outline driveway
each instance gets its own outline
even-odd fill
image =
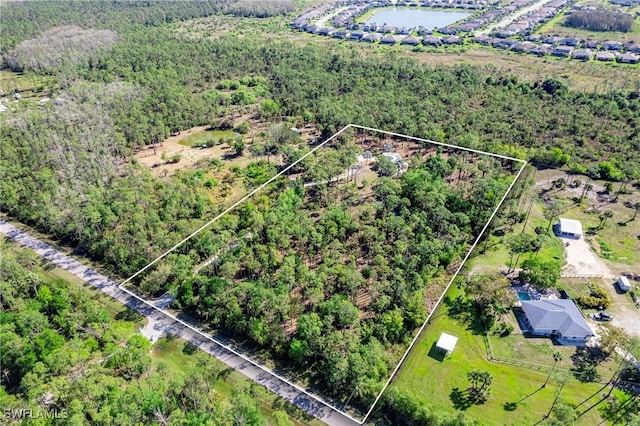
[[[561,238],[565,246],[565,265],[562,272],[562,277],[574,277],[578,276],[593,277],[601,277],[609,279],[614,279],[615,275],[604,262],[591,249],[588,243],[582,238],[578,239],[568,238]]]
[[[634,305],[628,295],[624,294],[618,294],[613,283],[617,277],[603,261],[591,249],[588,243],[583,239],[561,238],[565,245],[565,265],[562,272],[562,277],[593,277],[600,285],[608,294],[612,302],[607,310],[614,313],[614,319],[609,323],[615,326],[624,329],[627,333],[640,337],[640,311]],[[602,278],[601,285],[599,278]]]

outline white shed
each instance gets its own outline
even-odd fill
[[[563,218],[559,218],[558,227],[558,231],[560,236],[567,237],[571,237],[579,239],[583,234],[581,222],[577,220]]]
[[[458,337],[448,334],[443,332],[440,337],[436,345],[437,348],[442,351],[447,355],[451,354],[455,347],[458,339]]]
[[[618,280],[618,285],[621,291],[625,292],[629,291],[633,288],[632,287],[629,280],[626,276],[620,276]]]

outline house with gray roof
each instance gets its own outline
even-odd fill
[[[559,45],[561,46],[556,46],[552,51],[551,55],[558,57],[570,57],[574,49],[573,47],[564,45]]]
[[[535,336],[546,336],[556,339],[559,344],[580,346],[586,344],[595,335],[593,331],[589,326],[573,300],[569,299],[543,299],[537,300],[521,301],[522,310],[524,314],[526,326],[529,330],[524,330]]]
[[[593,54],[590,50],[586,49],[578,49],[573,51],[572,58],[575,59],[579,60],[586,61],[590,60],[593,55]]]
[[[419,44],[420,44],[420,40],[418,38],[409,35],[402,40],[401,44],[406,45],[410,45],[415,46]]]
[[[614,54],[607,52],[600,51],[596,53],[595,59],[599,61],[613,61],[615,58]]]
[[[378,42],[383,37],[378,33],[371,33],[364,35],[361,39],[361,41],[372,43]]]

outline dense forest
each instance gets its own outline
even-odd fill
[[[494,69],[463,66],[434,68],[390,53],[366,58],[349,49],[230,35],[211,40],[191,40],[178,36],[167,23],[219,13],[260,16],[290,12],[291,2],[241,2],[227,1],[123,2],[22,2],[3,7],[2,67],[55,79],[47,94],[57,101],[39,105],[23,102],[0,118],[0,203],[2,211],[50,235],[101,262],[117,275],[128,276],[222,211],[239,195],[253,189],[312,147],[287,129],[295,125],[311,125],[326,139],[347,124],[352,123],[527,159],[540,168],[566,166],[574,173],[616,181],[637,181],[640,177],[640,86],[633,91],[602,94],[571,91],[561,80],[522,82],[515,76],[497,75]],[[332,185],[329,181],[352,163],[357,150],[348,138],[293,173],[307,172],[306,180],[278,179],[270,189],[189,242],[136,284],[149,296],[169,290],[176,295],[176,306],[292,363],[343,400],[368,403],[397,360],[398,349],[425,317],[429,288],[438,275],[460,257],[509,183],[495,163],[470,164],[444,154],[418,160],[399,178],[384,161],[367,198],[360,191],[365,184]],[[92,339],[63,321],[60,309],[80,305],[82,313],[97,309],[70,298],[83,296],[49,282],[49,296],[9,275],[24,273],[24,266],[7,254],[3,279],[19,289],[3,295],[3,325],[11,337],[12,351],[4,351],[3,366],[10,366],[7,385],[14,395],[33,369],[49,369],[55,352]],[[266,130],[240,137],[236,156],[250,158],[249,165],[234,166],[212,159],[161,178],[137,161],[136,152],[194,126],[234,127],[234,118],[255,114]],[[42,327],[41,342],[22,354],[31,333],[12,306],[22,306],[21,297],[35,300],[28,305]],[[99,334],[86,350],[87,361],[119,344],[147,348],[142,341],[105,340]],[[411,417],[418,424],[433,415],[408,403],[405,395],[394,395],[405,407],[403,411],[388,402],[396,418]],[[148,360],[140,349],[139,367],[114,366],[118,390],[147,367]],[[128,389],[118,401],[104,406],[115,414],[129,398],[144,406],[144,392]],[[201,274],[193,276],[193,268],[216,252],[219,257]],[[213,407],[212,421],[227,422],[231,412]],[[107,318],[99,315],[76,323],[87,329]],[[306,183],[327,180],[327,184],[304,187]],[[45,377],[60,378],[64,368]],[[175,397],[172,403],[191,406]],[[55,47],[56,55],[42,54]],[[178,410],[168,403],[163,409]]]
[[[440,273],[465,254],[472,239],[477,236],[513,178],[487,159],[457,160],[453,155],[447,160],[437,154],[422,162],[416,154],[411,166],[400,178],[383,176],[374,181],[371,195],[363,196],[357,184],[281,187],[244,204],[236,213],[228,213],[223,226],[215,226],[203,239],[225,232],[232,237],[227,245],[210,251],[216,260],[194,277],[165,277],[172,267],[151,273],[145,280],[141,288],[161,293],[168,289],[177,295],[177,305],[198,316],[205,324],[221,327],[235,336],[248,336],[252,344],[271,349],[274,354],[310,371],[318,386],[341,400],[352,394],[352,402],[368,406],[398,359],[388,350],[406,343],[426,318],[428,305],[441,290]],[[335,149],[336,158],[345,158],[339,153],[357,149],[346,144]],[[312,164],[324,164],[324,169],[331,169],[326,158],[317,158]],[[323,157],[334,157],[329,150]]]
[[[2,9],[3,38],[0,42],[0,52],[4,53],[22,41],[38,36],[46,31],[58,26],[73,24],[87,28],[127,30],[133,26],[159,26],[164,24],[213,15],[219,13],[227,13],[239,16],[267,17],[294,11],[294,3],[290,0],[272,0],[268,1],[248,0],[176,0],[148,1],[63,0],[65,1],[25,2],[13,2]]]
[[[192,363],[177,371],[162,361],[152,365],[150,341],[135,332],[134,322],[125,319],[131,315],[116,315],[116,319],[84,289],[48,274],[39,264],[39,255],[0,241],[0,331],[2,335],[0,404],[3,409],[3,424],[16,424],[22,421],[37,421],[41,424],[160,424],[183,425],[187,424],[270,425],[282,426],[293,425],[285,411],[274,409],[272,418],[265,417],[258,404],[261,398],[261,387],[244,382],[233,384],[232,396],[222,396],[214,388],[226,375],[218,362],[204,353],[194,353]],[[31,410],[26,414],[42,420],[25,420],[25,410]]]

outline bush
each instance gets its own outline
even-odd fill
[[[602,289],[597,288],[592,290],[589,296],[581,296],[576,299],[576,301],[580,307],[587,309],[606,309],[609,305],[611,301],[609,297]]]
[[[241,134],[247,134],[250,130],[250,125],[248,121],[244,120],[238,125],[236,130]]]

